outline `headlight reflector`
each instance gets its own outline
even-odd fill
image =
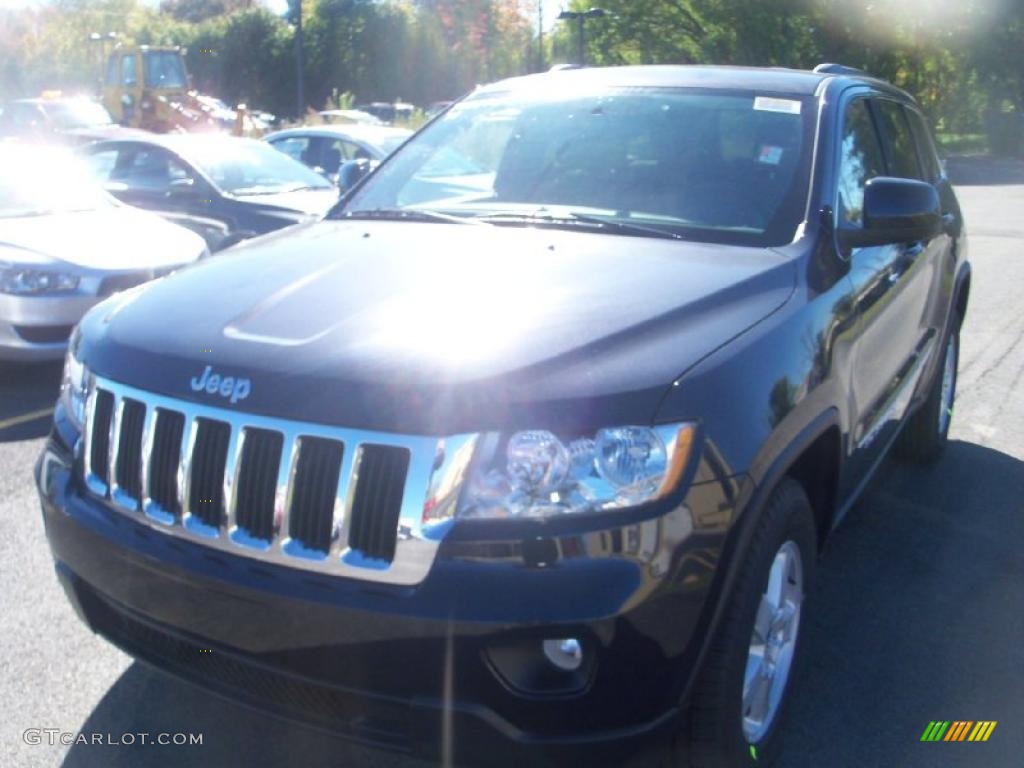
[[[14,266],[12,267],[0,267],[0,293],[15,295],[34,295],[67,293],[75,291],[79,284],[79,277],[73,274],[25,268]]]
[[[83,363],[76,359],[74,338],[66,354],[60,396],[69,420],[79,430],[83,429],[88,391],[88,382],[86,369]]]
[[[512,433],[508,436],[492,433],[478,443],[479,452],[461,499],[459,515],[466,518],[541,518],[635,506],[664,496],[678,486],[690,456],[696,426],[690,423],[653,427],[630,426],[602,429],[594,435],[565,440],[549,431],[533,430]]]

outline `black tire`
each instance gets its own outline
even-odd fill
[[[780,702],[764,733],[752,743],[748,741],[743,724],[743,685],[756,614],[767,586],[771,565],[785,543],[792,542],[798,547],[805,599],[813,584],[817,553],[815,523],[811,506],[801,484],[785,477],[774,490],[762,514],[718,632],[713,642],[689,704],[684,743],[679,745],[679,752],[687,755],[677,763],[695,768],[734,768],[769,765],[781,749],[780,732],[795,678],[799,672],[802,649],[801,628],[806,625],[804,610],[797,628],[793,659]]]
[[[895,452],[898,458],[908,462],[924,464],[931,463],[939,459],[945,449],[952,417],[952,404],[956,389],[959,354],[959,321],[954,316],[951,329],[940,351],[941,356],[929,390],[928,398],[907,421],[896,441]],[[946,355],[952,344],[952,391],[944,426],[940,426],[940,411],[946,407],[943,402],[943,386]]]

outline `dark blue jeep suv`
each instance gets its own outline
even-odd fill
[[[133,655],[208,688],[363,741],[459,764],[621,764],[653,754],[673,765],[763,766],[777,752],[818,552],[891,446],[910,461],[934,460],[945,444],[954,398],[960,330],[971,284],[962,216],[919,108],[905,93],[855,70],[826,64],[813,71],[657,66],[569,70],[509,80],[475,90],[354,185],[325,219],[253,240],[219,258],[107,300],[87,315],[73,336],[53,429],[36,470],[47,534],[67,596],[89,626]]]

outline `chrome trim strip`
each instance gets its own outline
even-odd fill
[[[297,468],[302,438],[290,431],[285,433],[278,473],[278,480],[275,496],[272,549],[281,553],[289,539],[289,512],[292,502],[292,496],[293,482]]]
[[[140,454],[141,495],[140,504],[141,510],[146,510],[151,503],[150,494],[150,467],[157,416],[157,408],[147,406],[145,416]]]
[[[119,447],[121,426],[125,404],[123,396],[115,392],[110,428],[108,460],[108,466],[110,497],[117,505],[128,511],[136,511],[138,502],[126,492],[121,489],[117,479],[117,465],[119,458]]]
[[[332,530],[332,534],[329,557],[334,558],[339,558],[347,546],[351,521],[351,512],[355,486],[354,478],[355,464],[355,459],[361,446],[346,444],[343,448],[343,456],[339,474],[339,481],[335,499]]]
[[[227,538],[236,529],[237,509],[237,490],[241,465],[241,457],[247,428],[232,425],[227,450],[223,480],[223,491],[225,524],[221,527],[220,534],[221,538]]]
[[[172,521],[176,524],[182,523],[191,514],[190,503],[191,469],[191,458],[194,450],[198,427],[194,413],[190,411],[184,411],[183,415],[184,419],[182,440],[178,474],[178,504],[180,512],[178,518]]]
[[[115,398],[115,414],[111,426],[111,452],[116,448],[123,399],[129,397],[143,403],[147,409],[144,430],[142,461],[145,468],[143,491],[144,515],[131,515],[136,521],[162,533],[253,560],[325,574],[399,585],[415,585],[425,578],[433,563],[441,540],[450,526],[454,503],[478,435],[415,436],[373,432],[267,417],[179,400],[95,377],[87,403],[87,422],[83,433],[86,477],[91,476],[89,435],[96,409],[96,388],[110,392]],[[407,448],[411,457],[402,499],[394,560],[390,563],[362,558],[347,547],[353,499],[358,475],[358,458],[361,446],[368,443]],[[294,481],[303,437],[320,437],[343,443],[343,455],[333,514],[332,542],[328,553],[309,550],[288,538],[288,517],[294,497]],[[273,537],[271,543],[251,536],[237,526],[238,485],[246,428],[257,428],[280,432],[283,438],[275,495]],[[221,530],[203,523],[189,509],[189,493],[198,417],[229,423],[231,431],[224,477],[226,524]],[[150,497],[149,461],[153,449],[157,408],[182,414],[184,425],[177,477],[177,491],[182,513],[179,518],[162,509]],[[443,503],[443,514],[424,523],[424,510],[427,499]],[[96,478],[88,489],[97,496],[106,499],[106,487]],[[113,505],[119,512],[135,512]]]
[[[94,474],[92,467],[92,448],[93,427],[98,398],[94,377],[89,373],[90,390],[87,396],[85,424],[83,426],[83,435],[82,440],[84,445],[83,456],[83,467],[84,481],[87,488],[94,494],[105,498],[109,488],[105,478],[101,478]]]

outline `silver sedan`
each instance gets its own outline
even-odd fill
[[[104,191],[74,156],[60,148],[4,143],[0,148],[0,360],[37,361],[62,358],[73,327],[88,309],[108,295],[162,276],[208,254],[203,238],[156,215],[120,204]]]

